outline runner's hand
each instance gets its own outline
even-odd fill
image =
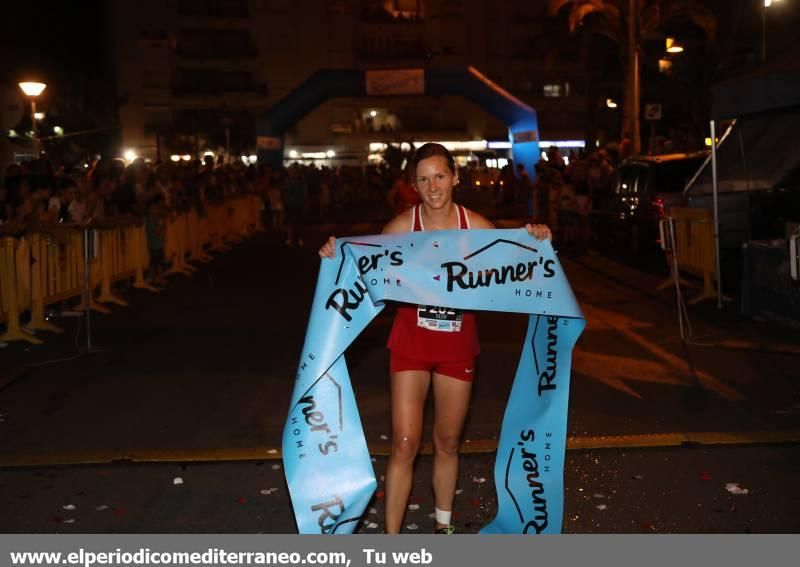
[[[539,240],[545,240],[552,241],[552,234],[548,226],[543,224],[533,224],[527,223],[525,227],[529,234],[530,234]]]
[[[336,241],[335,237],[331,236],[328,239],[319,250],[319,256],[322,258],[329,258],[333,259],[335,256],[335,249]]]

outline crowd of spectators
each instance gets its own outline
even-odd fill
[[[416,203],[416,195],[404,172],[384,166],[345,166],[320,168],[297,163],[280,168],[237,162],[223,164],[208,156],[203,160],[151,164],[140,158],[128,164],[119,159],[100,159],[89,166],[71,169],[54,167],[44,159],[8,166],[0,189],[0,236],[18,237],[33,232],[56,234],[65,227],[92,224],[144,224],[148,231],[148,240],[161,241],[157,219],[193,210],[203,217],[206,206],[238,195],[256,193],[262,198],[265,226],[283,232],[287,246],[303,244],[303,227],[312,222],[347,222],[358,219],[379,222]],[[490,189],[493,210],[481,209],[482,213],[494,218],[525,218],[549,225],[558,231],[561,242],[584,248],[588,243],[588,218],[593,203],[607,195],[614,166],[613,158],[603,149],[588,153],[572,152],[565,160],[553,146],[536,166],[535,182],[522,165],[508,165],[497,173]],[[487,193],[487,185],[474,184],[478,168],[471,166],[460,171],[459,199],[469,200],[471,192]]]

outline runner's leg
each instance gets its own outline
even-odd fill
[[[452,511],[458,475],[458,452],[461,434],[469,406],[472,383],[440,374],[434,372],[433,377],[434,403],[435,408],[433,438],[434,451],[433,470],[433,486],[436,508],[447,511]],[[447,527],[437,523],[436,528]]]
[[[385,515],[387,533],[399,533],[402,523],[412,485],[413,465],[420,446],[423,424],[423,416],[424,406],[431,379],[429,371],[408,370],[392,373],[391,378],[392,440],[391,453],[387,467],[386,476]]]

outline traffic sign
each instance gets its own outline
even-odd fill
[[[644,110],[644,119],[648,121],[654,121],[661,120],[662,116],[662,104],[646,104]]]

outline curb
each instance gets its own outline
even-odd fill
[[[0,456],[0,469],[11,468],[93,465],[123,463],[164,463],[258,461],[283,459],[280,448],[261,446],[257,447],[196,449],[155,449],[71,452],[10,455]],[[767,444],[800,444],[800,429],[779,431],[715,432],[674,433],[585,437],[569,437],[566,448],[571,451],[582,450],[653,448],[692,446],[748,445]],[[497,448],[497,439],[466,440],[460,449],[462,454],[482,454],[495,452]],[[389,456],[391,442],[368,443],[370,456]],[[432,455],[432,443],[423,443],[420,454]]]

